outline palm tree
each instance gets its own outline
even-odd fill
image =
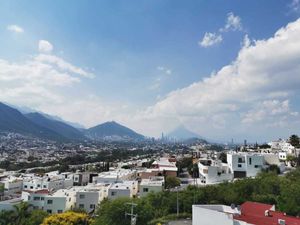
[[[31,206],[31,205],[26,202],[21,202],[20,204],[14,205],[15,212],[14,210],[15,216],[15,224],[18,225],[25,225],[25,219],[30,215],[29,210]]]
[[[14,220],[14,215],[15,215],[13,210],[5,211],[6,210],[0,212],[0,225],[12,225]]]

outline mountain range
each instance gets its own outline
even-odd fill
[[[12,132],[30,136],[59,141],[77,141],[86,139],[119,141],[126,140],[143,140],[145,137],[126,127],[113,121],[104,123],[88,129],[79,128],[79,129],[72,126],[68,123],[56,117],[50,116],[44,113],[23,111],[23,113],[10,105],[4,104],[0,102],[0,132]]]

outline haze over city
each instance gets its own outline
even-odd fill
[[[138,1],[94,1],[37,1],[33,4],[29,4],[25,1],[1,1],[0,16],[0,101],[19,107],[26,107],[90,127],[108,121],[114,120],[146,136],[159,137],[162,132],[169,132],[180,126],[184,126],[191,131],[209,139],[220,141],[236,140],[265,141],[289,136],[300,131],[299,99],[300,71],[300,4],[299,0],[283,1],[179,1],[175,0],[163,1]]]

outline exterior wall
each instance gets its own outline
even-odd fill
[[[232,171],[245,172],[247,177],[253,177],[257,175],[257,173],[261,171],[265,164],[264,157],[263,155],[251,154],[227,154],[227,159],[228,165]]]
[[[75,173],[73,179],[74,185],[80,186],[84,186],[88,184],[89,180],[89,173],[77,173],[76,175]]]
[[[6,180],[8,181],[3,181],[4,185],[4,188],[5,194],[12,195],[10,194],[20,193],[22,190],[23,184],[23,180]]]
[[[114,188],[110,188],[108,191],[108,199],[115,199],[119,197],[132,197],[131,192],[131,190],[129,189],[122,189]]]
[[[216,211],[200,207],[193,205],[192,212],[192,224],[195,225],[235,225],[234,221],[233,220],[232,215],[223,213],[223,212]]]
[[[87,191],[85,192],[77,192],[76,195],[76,208],[80,208],[85,210],[86,212],[90,212],[94,210],[100,202],[100,191],[95,191],[91,192]]]
[[[39,209],[43,210],[44,209],[45,201],[45,196],[47,196],[47,194],[32,193],[24,192],[23,190],[22,194],[22,198],[23,200],[28,202],[29,204],[33,206],[34,209]]]
[[[155,185],[157,186],[145,185],[140,185],[139,188],[139,192],[141,197],[145,196],[151,192],[159,192],[163,191],[164,188],[162,184],[162,186],[159,186]],[[145,190],[148,189],[148,191]]]
[[[19,199],[15,199],[4,201],[0,201],[0,212],[4,210],[7,211],[11,210],[15,210],[14,207],[14,205],[21,203],[21,199],[17,198]]]
[[[31,191],[43,189],[53,190],[57,190],[66,188],[74,186],[73,185],[73,181],[70,179],[57,179],[53,180],[45,178],[44,179],[38,178],[37,179],[25,180],[23,183],[23,189],[26,190],[33,190]]]
[[[66,197],[60,197],[50,196],[46,196],[45,199],[44,211],[48,212],[49,213],[58,213],[63,212],[67,210],[66,207]],[[48,201],[51,201],[52,199],[52,204]]]
[[[233,174],[232,174],[227,166],[223,166],[221,162],[218,166],[206,166],[199,162],[198,164],[199,170],[199,174],[201,182],[201,183],[208,184],[213,184],[231,180],[233,179]]]

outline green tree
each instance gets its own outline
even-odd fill
[[[166,182],[165,186],[167,189],[174,188],[178,186],[180,186],[181,182],[179,178],[170,176],[167,176],[166,179],[165,183]]]
[[[291,145],[295,147],[299,147],[300,145],[300,140],[299,136],[298,136],[294,134],[290,136],[289,141]]]
[[[26,223],[24,224],[29,225],[38,225],[42,224],[43,221],[48,215],[49,214],[42,210],[33,210],[30,214],[30,216],[26,219]]]
[[[30,212],[29,211],[31,206],[26,202],[21,202],[20,204],[14,205],[15,221],[16,225],[26,225],[26,219],[30,216]]]
[[[219,156],[219,161],[220,159],[223,163],[227,163],[227,156],[226,152],[221,152]]]

